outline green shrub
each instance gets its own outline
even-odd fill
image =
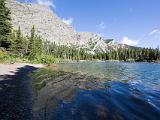
[[[0,62],[2,62],[6,63],[12,61],[13,57],[9,55],[6,51],[0,51]]]
[[[0,51],[0,62],[5,63],[17,62],[18,63],[29,63],[30,62],[27,58],[21,57],[17,57],[13,55],[11,55],[13,54],[5,51]]]
[[[54,57],[49,55],[45,55],[43,54],[44,55],[36,56],[36,58],[32,61],[35,63],[49,64],[55,63],[59,63],[61,60],[62,59],[54,58]]]

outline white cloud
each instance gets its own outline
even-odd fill
[[[106,25],[103,21],[101,22],[96,26],[98,29],[102,30],[106,29]]]
[[[157,40],[160,40],[160,29],[156,29],[152,30],[149,34],[148,33],[149,37],[151,37],[152,41],[153,39]]]
[[[129,45],[134,46],[138,45],[139,41],[137,40],[132,40],[127,37],[123,37],[123,39],[121,43]]]
[[[53,8],[56,9],[56,7],[54,3],[53,4],[53,0],[36,0],[36,4],[37,3],[41,5],[45,5]]]
[[[67,24],[70,25],[73,23],[73,18],[69,18],[67,19],[63,18],[62,21]]]
[[[160,38],[160,29],[156,29],[152,30],[149,34],[149,36],[152,36],[156,38]]]
[[[158,32],[160,30],[157,29],[152,30],[149,34],[150,35],[152,35]]]

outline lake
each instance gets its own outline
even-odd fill
[[[53,70],[45,69],[36,71],[33,75],[33,83],[32,83],[34,94],[33,114],[35,119],[41,120],[159,120],[160,118],[160,64],[152,63],[136,63],[114,62],[86,62],[82,63],[78,63],[58,64],[50,68]]]

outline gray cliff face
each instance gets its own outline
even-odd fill
[[[91,53],[94,53],[95,51],[100,52],[106,52],[107,48],[108,45],[104,42],[103,38],[99,36],[96,34],[88,32],[81,32],[77,34],[79,35],[81,39],[80,40],[80,45],[85,48],[88,48]]]
[[[11,11],[12,23],[14,28],[16,29],[20,26],[22,31],[25,35],[29,35],[30,33],[30,31],[33,26],[34,25],[36,29],[36,33],[42,37],[42,38],[50,41],[54,41],[58,44],[70,44],[68,43],[76,44],[77,40],[77,35],[75,30],[70,26],[69,26],[61,21],[52,11],[51,9],[46,6],[36,4],[32,4],[20,3],[14,0],[7,0],[7,6]]]
[[[49,41],[54,42],[60,45],[75,45],[79,47],[87,48],[89,52],[94,54],[96,52],[106,52],[110,50],[117,49],[123,47],[123,45],[119,45],[118,43],[113,43],[112,41],[108,43],[106,43],[104,39],[96,34],[87,32],[81,32],[79,33],[75,31],[72,27],[66,24],[58,17],[56,15],[49,7],[41,5],[35,4],[30,4],[17,2],[16,0],[6,0],[7,6],[11,11],[12,24],[14,29],[18,29],[19,25],[24,35],[30,35],[30,31],[34,24],[36,31],[36,33],[41,36],[44,40],[48,40]]]

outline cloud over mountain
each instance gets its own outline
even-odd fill
[[[123,39],[121,43],[129,45],[134,46],[138,45],[139,41],[137,40],[132,40],[127,37],[123,37]]]

